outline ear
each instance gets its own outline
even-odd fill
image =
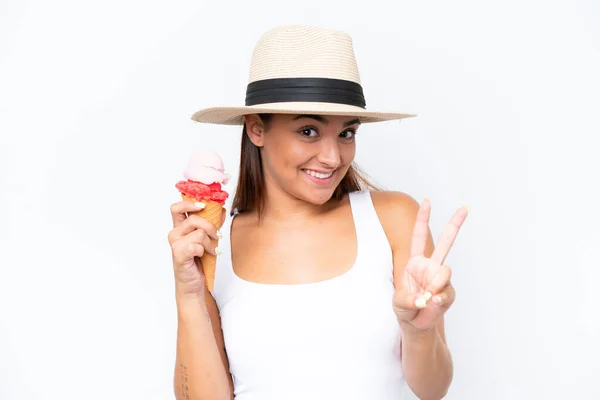
[[[265,128],[264,124],[258,115],[247,115],[244,116],[246,128],[246,132],[249,138],[254,145],[258,147],[264,147],[264,136]]]

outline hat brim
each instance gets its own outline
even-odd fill
[[[301,114],[324,115],[346,116],[359,118],[362,123],[379,122],[394,120],[399,120],[416,116],[416,114],[396,112],[380,112],[368,111],[359,107],[333,103],[305,102],[289,102],[287,103],[277,103],[263,104],[259,106],[231,107],[219,107],[209,108],[198,111],[192,115],[192,119],[197,122],[214,124],[231,125],[244,125],[244,115],[263,113],[274,114]]]

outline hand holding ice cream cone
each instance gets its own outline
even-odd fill
[[[213,290],[216,268],[216,258],[220,253],[218,246],[220,235],[218,230],[222,225],[226,216],[226,211],[223,205],[228,197],[228,193],[222,190],[221,185],[229,182],[229,174],[225,173],[222,161],[218,154],[206,151],[199,151],[192,156],[183,175],[187,179],[177,183],[176,187],[181,194],[183,201],[172,205],[174,228],[169,235],[169,238],[173,252],[177,280],[183,291],[190,292],[200,291],[203,279],[210,291]]]

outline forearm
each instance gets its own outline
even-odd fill
[[[188,299],[177,299],[178,315],[177,350],[174,383],[175,396],[177,400],[228,400],[232,398],[230,391],[228,372],[225,368],[216,341],[207,309],[201,302]]]
[[[405,331],[402,340],[402,365],[405,378],[408,385],[418,398],[422,400],[438,400],[443,398],[446,394],[452,380],[453,374],[453,367],[450,352],[440,336],[438,330],[434,328],[426,332],[420,333]]]

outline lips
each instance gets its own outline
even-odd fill
[[[306,169],[302,170],[309,175],[318,179],[325,179],[330,178],[333,174],[334,171],[326,172],[321,172],[313,170]]]

